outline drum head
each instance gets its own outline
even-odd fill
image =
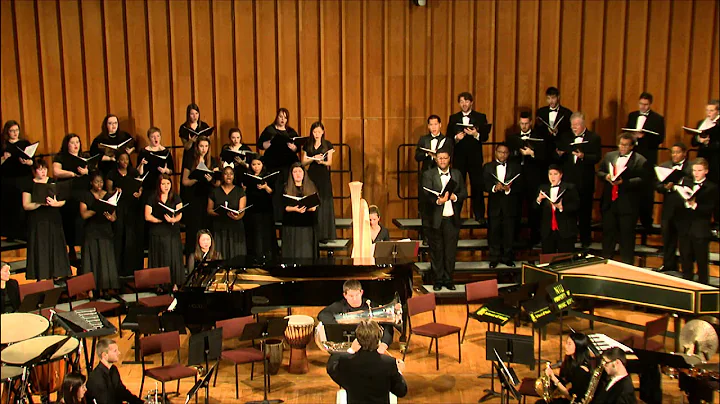
[[[35,359],[43,353],[43,351],[54,344],[68,337],[61,335],[46,336],[38,337],[23,341],[17,343],[9,346],[0,353],[0,358],[2,362],[14,365],[23,365]],[[50,359],[52,361],[64,357],[78,348],[79,344],[79,340],[71,336],[57,351]]]
[[[306,315],[292,315],[284,317],[288,320],[288,326],[295,326],[314,325],[315,321],[314,318]]]
[[[36,314],[28,313],[8,313],[0,315],[0,343],[5,344],[9,344],[33,338],[45,332],[49,327],[49,321],[44,317]]]
[[[17,378],[21,376],[23,372],[23,368],[14,366],[2,366],[0,369],[0,378],[2,381],[11,380]]]

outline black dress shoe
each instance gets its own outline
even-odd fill
[[[490,269],[494,269],[498,266],[499,262],[495,261],[491,261],[489,265]]]
[[[516,266],[514,261],[512,260],[507,260],[502,263],[507,266],[513,268]]]
[[[487,224],[487,220],[485,218],[481,218],[477,219],[476,217],[476,219],[479,223],[480,226],[486,226]]]
[[[445,286],[448,290],[456,290],[456,287],[454,283],[446,283]]]
[[[436,291],[440,291],[442,289],[442,285],[440,284],[436,284],[433,286],[433,290]]]

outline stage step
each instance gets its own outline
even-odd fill
[[[484,250],[488,248],[488,239],[459,239],[457,246],[457,251],[469,251]],[[420,251],[429,251],[429,245],[423,241],[419,246]]]
[[[336,229],[342,230],[343,229],[351,229],[352,227],[352,218],[335,218],[335,223]],[[282,226],[282,222],[275,222],[276,229],[277,228],[281,228]]]
[[[455,271],[458,272],[475,272],[496,273],[500,271],[520,271],[522,267],[522,261],[515,261],[515,267],[509,267],[502,263],[500,263],[495,269],[490,269],[490,261],[462,261],[456,262]],[[430,262],[416,262],[414,265],[417,271],[421,273],[431,271],[431,266]]]
[[[26,258],[21,260],[9,262],[11,274],[23,273],[26,272],[27,262]]]
[[[445,298],[449,297],[453,298],[458,297],[464,297],[465,293],[465,284],[456,284],[456,290],[452,291],[444,287],[439,291],[433,291],[433,284],[425,284],[421,286],[425,292],[430,293],[434,293],[439,298]],[[499,294],[506,289],[518,286],[520,285],[517,283],[498,283],[498,292]]]
[[[11,241],[5,240],[1,240],[0,245],[0,251],[4,252],[7,251],[11,251],[16,250],[23,249],[27,248],[27,244],[25,241],[15,240]]]
[[[396,218],[392,220],[392,221],[395,226],[402,230],[412,230],[419,231],[422,227],[422,223],[421,219],[417,218]],[[461,226],[462,229],[476,229],[487,228],[487,225],[482,225],[476,220],[467,218],[469,219],[462,219]]]

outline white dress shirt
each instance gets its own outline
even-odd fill
[[[507,161],[503,164],[496,160],[498,164],[496,167],[496,176],[500,181],[504,183],[506,180]],[[505,193],[507,196],[510,192],[510,190],[506,190]],[[495,185],[493,185],[492,192],[495,192]]]
[[[549,125],[554,127],[555,125],[555,121],[556,121],[559,109],[559,105],[556,109],[550,109],[549,116],[548,121],[549,119]]]
[[[575,143],[581,142],[584,141],[584,135],[586,131],[585,129],[580,135],[575,137],[574,142]],[[573,155],[574,164],[575,163],[577,163],[578,157],[575,155]]]
[[[449,199],[444,203],[443,210],[443,214],[442,212],[443,217],[450,217],[454,216],[454,212],[452,204],[451,198],[447,198]],[[440,190],[444,189],[451,178],[450,169],[444,172],[438,167],[438,173],[439,171],[442,186]],[[452,190],[448,190],[450,193],[452,196]]]

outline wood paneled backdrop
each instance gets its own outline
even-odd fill
[[[475,109],[486,113],[495,126],[491,140],[502,140],[513,128],[519,110],[533,110],[544,103],[544,90],[554,84],[561,89],[563,105],[586,112],[589,126],[601,134],[605,143],[611,143],[644,89],[655,94],[654,109],[667,116],[668,144],[680,139],[690,140],[679,129],[702,118],[706,101],[719,95],[719,6],[715,0],[520,0],[428,0],[428,7],[413,7],[410,0],[304,1],[268,0],[243,1],[127,0],[1,0],[1,120],[18,119],[27,138],[40,141],[43,154],[58,151],[64,133],[76,132],[88,146],[108,111],[120,116],[121,127],[142,139],[151,124],[163,129],[165,145],[179,145],[177,131],[190,101],[200,105],[202,119],[217,126],[223,142],[229,128],[238,124],[247,142],[253,142],[281,105],[291,110],[290,124],[306,135],[313,120],[322,119],[329,141],[348,144],[353,156],[350,168],[346,147],[336,157],[335,169],[351,168],[354,179],[365,181],[365,197],[382,208],[385,218],[415,216],[416,204],[397,197],[397,149],[400,144],[413,143],[426,131],[425,120],[431,112],[446,119],[456,109],[456,94],[469,90],[475,95]],[[415,194],[412,176],[400,176],[403,195]],[[336,194],[347,194],[347,176],[334,175]],[[415,168],[409,148],[401,154],[401,169]],[[350,217],[348,200],[335,203],[338,216]]]

